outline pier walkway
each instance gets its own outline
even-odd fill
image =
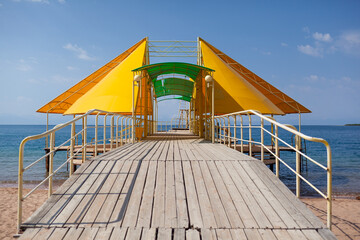
[[[123,146],[94,158],[81,166],[28,220],[21,225],[26,230],[20,239],[128,239],[134,240],[147,239],[264,239],[336,239],[332,233],[262,162],[220,144],[214,144],[185,132],[176,133],[156,134],[138,143]]]

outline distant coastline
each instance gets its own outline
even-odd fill
[[[360,126],[360,124],[346,124],[343,126]]]

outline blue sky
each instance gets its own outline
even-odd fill
[[[97,69],[147,35],[152,40],[194,40],[200,36],[284,92],[310,109],[314,113],[303,115],[303,124],[333,124],[360,123],[360,1],[91,1],[49,0],[0,0],[0,124],[44,124],[45,115],[34,112],[40,107]],[[174,100],[160,104],[161,117],[168,118],[175,114],[178,104]],[[297,116],[286,116],[283,121],[296,122]],[[54,116],[54,122],[61,118]]]

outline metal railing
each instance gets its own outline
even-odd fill
[[[237,150],[237,143],[240,142],[240,151],[244,153],[244,143],[247,143],[248,147],[248,153],[251,157],[253,154],[253,145],[257,145],[260,146],[260,159],[264,162],[264,154],[265,150],[275,158],[276,171],[276,176],[279,177],[280,162],[286,166],[290,171],[296,175],[296,196],[300,198],[300,184],[301,180],[306,183],[327,201],[327,227],[331,230],[332,218],[332,159],[330,146],[327,141],[321,138],[310,137],[300,132],[293,126],[279,123],[271,117],[264,116],[257,111],[251,110],[247,110],[214,117],[215,123],[215,132],[213,132],[216,141],[220,143],[224,144]],[[326,171],[327,177],[327,191],[325,194],[321,191],[308,180],[301,175],[301,158],[304,158]],[[308,141],[322,143],[326,148],[326,167],[301,151],[301,139]],[[293,151],[296,155],[296,169],[294,169],[280,157],[279,142],[280,142]],[[279,128],[283,129],[295,136],[295,147],[285,141],[279,137]],[[271,137],[271,144],[275,145],[274,149],[266,145],[265,146],[264,133]],[[260,129],[260,142],[253,139],[253,129]],[[260,121],[260,125],[252,125],[252,116],[258,117]],[[271,125],[271,129],[275,128],[275,134],[272,130],[270,131],[264,127],[264,121]],[[243,115],[248,117],[247,125],[244,124]],[[247,129],[248,137],[245,139],[244,129]],[[240,129],[240,138],[237,137],[237,129]],[[240,125],[237,124],[237,119],[240,119]]]
[[[81,154],[81,160],[83,163],[86,159],[87,149],[90,146],[94,148],[93,156],[97,156],[100,152],[105,153],[107,150],[107,142],[109,141],[110,150],[123,144],[132,142],[134,131],[132,128],[132,117],[104,111],[100,110],[94,109],[63,124],[56,125],[54,128],[37,135],[29,136],[22,140],[19,149],[18,185],[18,209],[17,230],[20,234],[22,221],[22,207],[23,201],[42,185],[48,182],[48,197],[52,196],[53,188],[53,176],[62,168],[67,164],[70,164],[69,176],[71,176],[74,171],[74,159]],[[27,171],[42,160],[48,159],[49,163],[48,176],[38,184],[24,196],[23,193],[23,182],[24,172]],[[44,138],[48,140],[48,136],[50,140],[48,152],[24,168],[24,153],[25,145],[27,142]],[[70,152],[70,156],[58,168],[54,170],[54,153],[64,146],[69,147],[66,149]],[[71,126],[70,138],[57,146],[55,146],[55,133],[68,126]],[[88,130],[94,127],[95,133],[94,141],[87,143],[87,138]],[[87,122],[89,116],[95,116],[95,126],[88,126]],[[76,133],[76,122],[80,121],[82,122],[82,129]],[[143,120],[136,118],[134,126],[138,127],[142,124]],[[75,146],[76,140],[81,137],[82,141],[80,146]],[[103,125],[99,125],[99,115],[104,117]],[[99,129],[103,128],[103,137],[99,139]],[[103,143],[103,149],[99,149],[99,143]],[[111,117],[110,124],[108,124],[107,117]],[[111,134],[106,134],[108,129]]]

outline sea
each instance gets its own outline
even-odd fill
[[[328,141],[331,147],[332,155],[332,168],[333,194],[337,196],[346,197],[360,196],[360,126],[337,126],[315,125],[302,125],[301,132],[309,136],[322,138]],[[17,187],[19,146],[22,140],[26,137],[44,132],[47,128],[43,125],[0,125],[0,186]],[[302,175],[323,192],[326,192],[327,182],[326,171],[320,168],[309,161],[302,160]],[[25,145],[24,166],[28,166],[32,162],[44,155],[44,149],[45,143],[44,139],[29,142]],[[28,185],[35,185],[46,177],[45,161],[41,160],[40,162],[24,173],[24,183]],[[321,143],[316,143],[306,142],[303,146],[304,151],[315,160],[326,165],[326,149]],[[293,191],[295,191],[295,176],[285,165],[280,164],[280,179]],[[303,181],[301,183],[301,196],[317,197],[320,196]],[[66,128],[56,133],[56,146],[65,141],[69,136],[70,128]],[[281,158],[288,164],[295,169],[295,154],[291,152],[281,152]],[[66,152],[57,152],[54,157],[54,170],[66,160]],[[61,183],[68,177],[68,167],[65,165],[54,178],[55,181]],[[288,143],[293,143],[293,136],[285,132],[280,132],[281,138],[287,140]],[[254,140],[260,140],[260,133],[253,130],[253,136]],[[88,141],[93,140],[94,134],[89,130],[88,137]],[[100,128],[99,137],[103,134]],[[240,134],[239,128],[237,134],[238,138]],[[165,127],[170,130],[170,125]],[[266,126],[269,130],[271,126]],[[244,136],[248,133],[244,131]],[[271,140],[266,140],[269,144]],[[78,130],[82,127],[77,126]]]

